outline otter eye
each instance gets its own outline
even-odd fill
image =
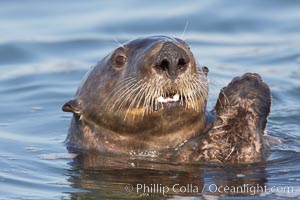
[[[117,66],[118,67],[122,67],[126,62],[127,61],[125,56],[121,55],[119,55],[115,58],[115,62]]]

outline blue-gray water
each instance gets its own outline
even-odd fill
[[[138,198],[151,199],[145,194],[126,191],[124,187],[131,183],[160,184],[165,186],[194,184],[201,189],[206,186],[204,192],[170,192],[165,195],[153,194],[150,198],[191,199],[273,199],[300,198],[300,105],[300,1],[287,0],[283,1],[276,0],[266,1],[257,0],[249,1],[160,1],[156,0],[148,1],[67,1],[1,0],[0,5],[0,199],[113,199]],[[61,112],[61,105],[73,96],[82,76],[103,56],[123,42],[139,37],[156,34],[181,37],[188,42],[198,62],[209,67],[210,89],[211,95],[209,106],[213,107],[219,90],[233,78],[246,72],[258,72],[271,87],[273,98],[272,110],[267,127],[269,135],[280,138],[282,143],[272,144],[271,153],[266,162],[245,166],[227,166],[202,164],[184,165],[177,165],[173,163],[159,163],[149,160],[124,160],[116,158],[90,158],[102,162],[97,168],[88,165],[88,158],[73,160],[63,144],[70,122],[71,114]],[[288,186],[294,190],[287,192],[274,190],[257,194],[246,193],[234,194],[211,192],[207,186],[213,184],[236,186],[244,184],[265,186],[270,189]]]

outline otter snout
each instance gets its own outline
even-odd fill
[[[157,69],[158,73],[162,73],[161,74],[165,73],[168,78],[172,79],[176,79],[180,73],[183,73],[187,68],[190,61],[190,59],[188,55],[185,50],[176,44],[172,42],[165,42],[158,53],[157,54],[155,61],[155,68]]]

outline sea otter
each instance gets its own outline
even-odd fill
[[[74,98],[63,105],[62,110],[66,112],[72,112],[73,116],[67,139],[69,147],[80,149],[84,151],[92,150],[105,154],[114,154],[132,156],[149,156],[175,160],[180,162],[197,161],[231,163],[244,163],[262,161],[266,146],[264,139],[264,131],[271,104],[271,94],[268,85],[264,83],[259,75],[254,73],[247,73],[240,77],[235,78],[225,87],[221,91],[215,107],[211,112],[206,110],[209,88],[207,76],[208,68],[198,66],[188,44],[181,39],[164,36],[153,36],[133,40],[116,49],[101,60],[85,75]]]

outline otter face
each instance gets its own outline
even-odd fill
[[[197,67],[192,53],[186,43],[179,39],[161,36],[154,36],[131,41],[118,48],[102,59],[86,74],[78,88],[75,99],[68,102],[63,106],[63,110],[74,114],[69,131],[68,140],[69,141],[84,149],[95,149],[99,151],[123,153],[145,151],[158,151],[173,148],[200,134],[204,134],[207,128],[207,124],[205,112],[208,93],[207,75],[208,69]]]
[[[110,88],[104,101],[106,109],[110,112],[115,112],[126,119],[137,119],[152,115],[159,115],[168,113],[168,115],[177,114],[187,109],[193,110],[196,112],[204,112],[208,91],[208,87],[205,73],[201,69],[197,67],[192,53],[187,45],[181,40],[175,38],[163,37],[149,37],[151,38],[140,39],[129,42],[122,47],[115,50],[108,58],[109,66],[114,72],[118,78],[113,87],[104,87]]]
[[[162,36],[154,36],[130,41],[123,46],[118,48],[101,60],[90,71],[85,77],[78,89],[76,96],[76,110],[70,106],[73,113],[80,113],[81,120],[82,119],[118,132],[139,132],[144,130],[155,129],[162,131],[176,130],[177,126],[191,121],[203,124],[205,120],[205,111],[208,92],[207,76],[207,71],[197,67],[194,57],[187,44],[180,39]]]

